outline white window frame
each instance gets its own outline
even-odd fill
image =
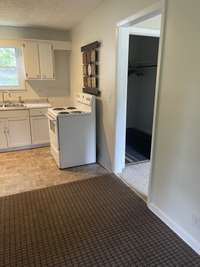
[[[15,48],[16,54],[16,60],[17,72],[19,80],[19,85],[15,86],[1,86],[0,84],[0,92],[7,91],[24,91],[25,89],[25,74],[24,63],[23,56],[22,47],[17,46],[13,45],[8,45],[10,46],[4,45],[0,45],[0,48]]]

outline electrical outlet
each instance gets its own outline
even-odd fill
[[[195,226],[198,226],[196,227],[200,228],[200,215],[194,214],[192,216],[192,220]]]

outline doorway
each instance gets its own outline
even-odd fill
[[[155,92],[156,86],[157,72],[158,58],[159,42],[160,38],[157,36],[149,36],[130,33],[129,38],[128,76],[127,89],[126,129],[125,163],[125,167],[121,174],[122,179],[126,182],[145,199],[147,199],[150,174],[151,162],[152,135],[154,114]],[[160,22],[161,21],[157,20],[161,18],[160,16],[154,18],[158,23],[157,28]],[[148,22],[146,21],[146,27],[148,26]],[[153,18],[151,19],[152,23]]]
[[[126,157],[126,164],[133,164],[148,161],[150,161],[153,120],[154,116],[154,103],[156,83],[158,57],[159,41],[159,37],[155,37],[129,34],[129,49],[128,72],[127,99],[126,129],[126,149],[125,153]]]
[[[115,172],[130,186],[146,200],[148,199],[148,195],[150,184],[150,178],[152,170],[152,149],[154,142],[154,134],[156,114],[156,109],[158,90],[159,73],[161,61],[161,57],[160,32],[163,32],[162,14],[164,6],[155,6],[144,12],[122,22],[119,26],[118,55],[117,84],[118,88],[116,120],[117,129],[116,131]],[[123,90],[126,86],[127,90]]]

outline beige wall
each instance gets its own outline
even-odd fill
[[[64,31],[47,29],[32,28],[22,27],[1,26],[0,26],[0,39],[17,39],[21,38],[30,39],[52,40],[65,41],[69,41],[70,39],[70,35],[68,31]]]
[[[80,25],[73,29],[72,34],[72,48],[71,83],[72,92],[74,93],[81,90],[82,86],[82,65],[80,47],[86,44],[97,40],[101,42],[102,45],[100,51],[100,84],[101,96],[98,100],[97,107],[98,114],[97,115],[97,124],[98,150],[99,162],[108,169],[112,169],[114,161],[115,123],[115,98],[116,94],[115,81],[116,55],[116,26],[119,21],[158,1],[155,0],[127,0],[122,2],[121,0],[109,0],[103,2],[94,12],[83,21],[82,21]]]
[[[200,0],[195,0],[191,1],[185,0],[168,0],[165,39],[162,70],[161,71],[160,97],[158,113],[158,120],[156,134],[155,158],[153,169],[153,178],[151,198],[151,202],[173,221],[180,226],[197,241],[200,242],[200,112],[199,108],[200,90],[200,55],[199,51],[200,45],[199,27],[200,23],[200,18],[199,14],[200,6]]]
[[[16,100],[20,95],[24,99],[35,99],[48,98],[51,104],[55,105],[67,105],[70,101],[70,51],[55,50],[55,69],[56,77],[55,81],[32,81],[26,82],[26,90],[17,92],[11,92],[11,100]],[[47,40],[57,40],[66,41],[70,40],[70,36],[68,32],[64,31],[51,30],[41,29],[36,29],[16,27],[6,27],[0,26],[0,39],[22,39],[20,38]]]

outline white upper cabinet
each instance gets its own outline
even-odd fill
[[[44,79],[54,79],[54,62],[53,45],[48,43],[39,43],[39,56],[40,64],[41,78]]]
[[[41,80],[50,80],[55,78],[54,75],[54,54],[53,45],[49,43],[45,42],[27,41],[25,41],[23,46],[24,50],[24,61],[25,65],[26,79],[30,79],[30,80],[34,79]]]
[[[39,55],[38,44],[37,42],[28,41],[23,44],[24,56],[25,69],[26,75],[26,79],[39,79],[41,78],[40,71]]]

